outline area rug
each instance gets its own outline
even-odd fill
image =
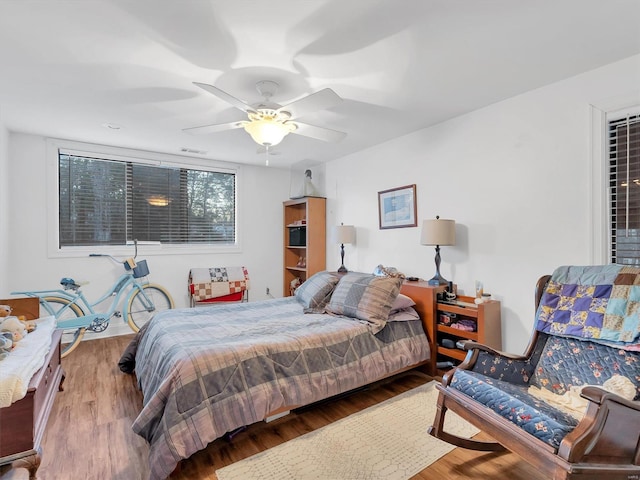
[[[437,391],[435,387],[436,381],[428,383],[314,431],[215,471],[219,480],[353,480],[407,480],[456,447],[430,436],[426,430],[432,424],[436,408]],[[448,410],[444,427],[448,432],[468,438],[478,433],[478,429]]]

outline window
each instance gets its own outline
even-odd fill
[[[58,150],[59,206],[59,247],[99,245],[123,245],[132,240],[165,244],[234,244],[236,240],[236,173],[180,167],[151,165],[139,162],[97,158]]]
[[[608,148],[609,154],[610,219],[611,253],[611,263],[631,265],[640,265],[640,115],[635,115],[608,122],[609,140]]]

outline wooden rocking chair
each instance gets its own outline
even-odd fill
[[[580,395],[589,402],[582,420],[566,419],[561,413],[533,398],[534,405],[526,405],[528,398],[527,393],[532,377],[545,375],[545,357],[563,350],[556,349],[549,353],[547,342],[554,341],[557,336],[535,330],[524,355],[510,355],[470,341],[464,344],[467,355],[463,363],[445,374],[440,386],[437,411],[430,434],[456,446],[483,451],[499,451],[507,449],[519,455],[552,480],[579,479],[640,480],[640,402],[629,400],[596,386],[585,386]],[[627,359],[631,369],[628,375],[635,384],[637,397],[640,379],[640,352],[624,352],[617,348],[600,345],[593,348],[593,342],[561,339],[572,343],[574,351],[604,352],[604,361],[612,361],[622,358]],[[451,410],[495,439],[494,443],[461,438],[444,431],[443,426],[447,410]],[[536,286],[535,298],[536,312],[551,275],[541,277]],[[540,438],[536,429],[544,429],[551,425],[557,430],[547,438]],[[503,408],[510,401],[514,402],[510,412]],[[469,391],[468,385],[477,382]],[[529,414],[540,417],[530,419]]]

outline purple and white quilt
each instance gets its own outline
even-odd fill
[[[555,270],[544,292],[536,315],[537,321],[536,328],[542,332],[570,337],[581,338],[627,350],[640,350],[640,268],[617,265],[605,265],[601,266],[563,266]]]

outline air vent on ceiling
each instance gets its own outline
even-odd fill
[[[190,148],[183,147],[179,150],[183,153],[188,153],[193,154],[204,155],[208,152]]]

